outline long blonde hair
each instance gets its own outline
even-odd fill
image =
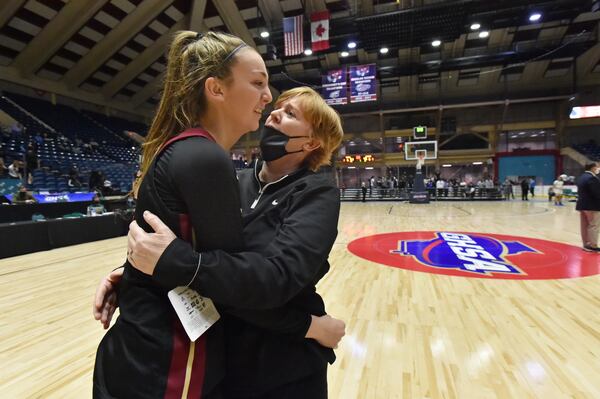
[[[169,48],[167,59],[167,66],[159,104],[144,144],[142,145],[143,153],[140,169],[141,173],[134,190],[138,187],[162,145],[172,137],[187,129],[198,125],[199,118],[206,110],[206,99],[204,93],[204,84],[207,78],[216,77],[227,82],[231,77],[231,69],[235,62],[235,55],[238,50],[247,46],[242,40],[232,35],[218,32],[207,32],[203,34],[191,31],[180,31],[175,34]]]

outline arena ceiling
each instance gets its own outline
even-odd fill
[[[537,79],[552,87],[555,78],[570,76],[576,60],[585,55],[577,67],[583,84],[600,84],[600,46],[598,41],[600,12],[591,12],[598,4],[597,0],[552,0],[540,1],[508,0],[493,2],[486,0],[282,0],[12,0],[0,2],[0,79],[142,115],[150,114],[157,101],[161,74],[165,68],[164,52],[171,34],[178,30],[219,30],[236,34],[255,47],[264,57],[268,66],[274,93],[301,83],[319,86],[322,72],[343,65],[377,63],[382,100],[378,106],[397,103],[408,91],[447,91],[446,87],[483,93],[499,81],[518,82],[521,86]],[[304,14],[304,42],[310,47],[310,13],[325,9],[330,10],[330,49],[313,55],[283,56],[282,17]],[[533,23],[528,20],[530,14],[536,11],[542,14],[541,20]],[[357,42],[357,49],[347,49],[347,43],[352,40]],[[472,31],[470,25],[475,22],[481,24],[480,30]],[[265,29],[271,32],[269,38],[262,38],[260,32]],[[431,46],[434,39],[442,41],[440,47]],[[387,54],[380,54],[382,45],[390,49]],[[488,36],[480,37],[481,30],[490,31]]]

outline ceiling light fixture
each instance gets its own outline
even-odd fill
[[[342,51],[340,54],[341,57],[345,57],[349,56],[349,52],[345,51]]]
[[[478,23],[473,23],[470,27],[471,30],[475,31],[479,29],[480,29],[481,25]]]
[[[383,48],[379,48],[381,49],[379,50],[381,54],[387,54],[389,51],[390,50],[386,47],[381,47]]]
[[[487,38],[489,35],[489,31],[481,31],[478,36],[480,37],[478,38]]]
[[[260,34],[261,37],[264,38],[268,38],[270,35],[268,31],[261,31]]]
[[[305,55],[308,56],[312,55],[313,53],[314,52],[310,49],[305,49],[304,52]]]
[[[481,165],[484,163],[482,162],[474,162],[471,164],[476,165]]]
[[[439,40],[433,40],[435,41],[431,41],[433,42],[431,43],[433,47],[439,47],[441,45],[441,41]]]
[[[347,47],[350,49],[352,49],[356,48],[357,44],[356,42],[352,41],[348,43]]]
[[[529,21],[532,22],[536,22],[540,20],[542,15],[538,12],[534,12],[536,13],[532,13],[529,17]]]

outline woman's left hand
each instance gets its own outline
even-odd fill
[[[152,275],[157,264],[162,254],[169,245],[177,236],[155,215],[146,210],[143,215],[144,219],[156,233],[147,233],[134,221],[129,225],[127,259],[131,265],[145,274]]]
[[[335,319],[328,315],[318,317],[318,316],[311,315],[311,323],[305,337],[313,339],[323,346],[336,349],[340,341],[345,334],[345,323],[341,320]]]

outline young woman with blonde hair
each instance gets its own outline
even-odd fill
[[[160,103],[144,145],[135,218],[139,225],[150,231],[143,217],[143,211],[149,211],[159,216],[175,234],[198,251],[224,250],[235,252],[245,248],[236,175],[227,151],[243,134],[257,129],[264,108],[272,99],[268,86],[268,74],[260,55],[238,38],[227,34],[209,32],[205,34],[185,31],[176,34],[169,49],[165,79]],[[128,398],[222,398],[220,385],[225,372],[224,324],[219,320],[195,341],[190,340],[168,298],[169,290],[180,284],[172,284],[179,276],[179,265],[171,265],[163,270],[160,276],[149,276],[126,262],[119,292],[120,316],[99,345],[94,372],[94,398]],[[279,312],[267,311],[260,313],[245,312],[239,317],[276,331],[305,323],[320,322],[304,311],[288,311],[283,307]],[[281,315],[290,316],[288,324],[280,325]],[[229,310],[217,304],[220,312]],[[94,310],[101,311],[105,303]]]
[[[318,172],[321,166],[328,164],[343,135],[339,116],[315,91],[307,88],[296,88],[283,93],[279,98],[262,131],[260,145],[264,162],[258,162],[254,170],[244,170],[238,174],[245,224],[246,252],[229,253],[221,250],[195,252],[189,244],[179,238],[153,214],[144,216],[157,234],[147,234],[133,222],[129,237],[131,254],[129,260],[134,267],[160,281],[173,286],[186,284],[219,303],[243,308],[274,308],[286,302],[286,310],[272,309],[271,314],[279,312],[280,329],[267,329],[236,315],[227,319],[227,373],[224,385],[227,398],[327,398],[327,367],[335,358],[332,349],[343,334],[343,325],[333,319],[330,328],[339,334],[319,334],[320,327],[313,316],[303,320],[288,309],[293,308],[300,313],[319,316],[326,314],[323,301],[316,292],[315,285],[329,269],[327,258],[336,236],[339,211],[339,194],[330,176]],[[109,321],[114,306],[102,320]],[[110,293],[113,284],[105,280]],[[100,297],[109,294],[101,288]],[[168,270],[174,271],[165,277]]]

